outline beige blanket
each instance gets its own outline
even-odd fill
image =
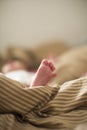
[[[63,130],[72,130],[78,126],[80,124],[87,123],[87,77],[85,77],[75,80],[64,83],[61,87],[61,89],[58,89],[58,87],[40,86],[37,88],[31,89],[27,89],[23,88],[22,84],[17,82],[9,79],[2,75],[0,77],[0,130],[27,130],[31,128],[32,125],[32,129],[36,127],[36,129],[51,129],[58,130],[56,129]]]
[[[55,63],[56,68],[57,76],[56,78],[52,80],[53,84],[55,83],[59,84],[63,84],[64,82],[72,80],[80,77],[84,75],[85,72],[87,72],[87,43],[86,45],[75,48],[73,48],[65,53],[59,57],[58,56],[58,60],[56,64]]]

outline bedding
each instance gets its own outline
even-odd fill
[[[56,65],[56,71],[58,74],[56,78],[55,78],[45,86],[39,86],[36,88],[32,88],[30,89],[25,87],[25,85],[16,81],[10,79],[6,77],[2,74],[0,76],[0,130],[30,130],[28,129],[35,130],[52,130],[50,129],[57,130],[73,130],[77,129],[79,125],[82,125],[87,123],[87,76],[82,76],[86,71],[87,73],[87,60],[86,56],[87,52],[87,45],[85,45],[85,46],[77,48],[68,52],[64,54],[59,57],[58,63],[54,64]]]
[[[83,45],[82,46],[70,49],[70,50],[58,57],[58,62],[55,63],[56,69],[57,77],[51,81],[51,84],[53,84],[57,82],[57,84],[61,84],[60,85],[67,81],[69,81],[80,77],[84,75],[85,72],[86,74],[87,70],[87,44]]]
[[[69,44],[61,41],[52,41],[50,42],[46,42],[48,43],[44,42],[43,44],[36,46],[38,47],[33,48],[33,50],[36,54],[38,58],[39,57],[42,61],[44,59],[42,58],[47,58],[52,55],[57,56],[58,56],[64,53],[65,52],[66,52],[71,49],[71,45],[70,47]]]
[[[16,71],[12,71],[5,74],[5,76],[12,79],[20,82],[29,86],[29,85],[31,81],[33,76],[34,76],[34,72],[30,72],[23,70],[14,70]]]
[[[3,75],[1,75],[0,78],[0,130],[4,130],[5,128],[8,130],[28,130],[32,125],[32,128],[40,129],[40,128],[45,130],[47,128],[51,130],[51,129],[58,130],[56,129],[63,130],[72,130],[77,127],[76,126],[80,124],[87,123],[87,76],[71,81],[67,82],[62,85],[60,89],[58,88],[60,87],[39,86],[38,88],[30,89],[25,89],[22,84],[16,81],[14,83],[12,79],[7,78]]]

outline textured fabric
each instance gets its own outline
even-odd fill
[[[59,57],[58,56],[58,61],[55,65],[56,67],[57,77],[51,81],[54,83],[52,84],[57,83],[62,84],[66,82],[67,81],[68,81],[81,77],[86,71],[87,73],[87,43],[86,45],[74,48],[73,48],[65,53]]]
[[[5,76],[1,74],[0,79],[0,111],[1,115],[3,113],[20,113],[18,114],[22,113],[24,114],[30,111],[35,107],[38,107],[38,104],[40,108],[41,107],[45,105],[50,99],[51,98],[54,96],[57,91],[57,88],[47,87],[49,86],[44,87],[44,90],[41,86],[37,88],[32,89],[28,88],[21,83],[18,82],[5,77]]]
[[[32,79],[34,75],[34,72],[30,72],[23,70],[14,70],[16,71],[12,71],[5,74],[5,76],[14,80],[18,81],[22,83],[24,83],[29,86]]]
[[[0,77],[0,130],[27,130],[31,129],[32,130],[40,130],[38,129],[44,130],[48,128],[48,129],[61,130],[72,130],[77,127],[77,125],[85,123],[87,123],[87,77],[83,77],[75,80],[64,83],[59,90],[59,87],[39,86],[36,88],[31,89],[27,88],[20,83],[16,81],[10,79],[1,74]]]

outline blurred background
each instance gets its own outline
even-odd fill
[[[52,40],[59,41],[63,41],[72,46],[87,43],[87,0],[0,0],[0,47],[1,51],[3,49],[9,45],[13,45],[13,44],[17,45],[32,47],[36,47],[36,46],[47,42],[48,41],[54,41]]]

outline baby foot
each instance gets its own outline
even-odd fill
[[[56,76],[56,75],[57,74],[52,72],[56,69],[55,68],[52,62],[51,62],[47,60],[43,60],[40,65],[35,75],[34,76],[32,81],[30,87],[35,86],[42,85],[46,85],[49,81],[50,79]]]

